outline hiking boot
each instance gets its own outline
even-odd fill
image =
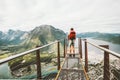
[[[69,54],[69,58],[70,57],[73,55]]]

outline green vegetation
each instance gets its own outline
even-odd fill
[[[37,27],[29,32],[18,31],[14,31],[10,30],[8,34],[7,32],[7,35],[3,33],[4,35],[3,37],[1,34],[0,39],[0,45],[1,43],[0,50],[3,51],[9,51],[10,55],[15,55],[25,51],[30,50],[36,47],[37,45],[42,46],[50,43],[56,40],[64,38],[67,35],[61,30],[57,29],[50,25],[43,25],[38,27]],[[20,76],[21,76],[21,71],[23,71],[22,75],[24,75],[24,71],[26,72],[25,75],[29,70],[30,72],[30,67],[28,71],[27,69],[27,67],[32,66],[34,65],[32,64],[36,64],[36,53],[34,52],[35,53],[30,53],[24,56],[20,57],[19,57],[8,62],[8,66],[9,65],[12,72],[13,74],[14,72],[15,77]],[[54,66],[56,67],[55,63],[56,64],[57,64],[56,60],[54,62],[53,59],[56,59],[56,55],[54,52],[57,52],[57,46],[58,45],[54,44],[52,45],[51,45],[42,49],[40,49],[40,54],[41,62],[42,66],[47,66],[45,65],[53,66],[48,70],[46,71],[50,71],[54,72],[55,68],[52,67]],[[0,56],[0,59],[4,58],[9,56],[9,55],[5,53],[5,54]],[[63,44],[62,46],[61,44],[60,49],[64,49],[62,48]],[[48,76],[51,74],[46,73],[47,76],[48,74]],[[52,73],[56,75],[56,71],[55,73]],[[25,71],[26,69],[27,71]]]
[[[5,58],[9,56],[9,54],[2,54],[1,56],[0,54],[0,59],[1,59]]]
[[[98,39],[110,42],[117,44],[120,44],[120,34],[102,34],[96,37],[96,39]]]
[[[111,42],[116,44],[120,44],[120,33],[106,33],[92,32],[85,32],[87,33],[83,33],[77,34],[77,37],[86,38],[92,38],[106,41]]]
[[[8,62],[8,63],[10,67],[10,68],[16,66],[16,65],[21,64],[22,60],[23,62],[23,57],[19,57],[19,58],[14,59]]]
[[[30,54],[26,55],[22,57],[15,59],[9,62],[9,65],[12,70],[12,67],[14,67],[19,64],[20,64],[22,65],[18,66],[18,68],[23,67],[24,67],[31,64],[35,64],[36,59],[36,55],[34,54]],[[42,62],[48,63],[52,61],[51,60],[55,57],[55,54],[53,54],[44,53],[40,54],[41,58],[40,56],[41,59],[41,63]]]

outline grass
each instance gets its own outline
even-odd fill
[[[22,57],[18,58],[17,58],[13,60],[10,61],[9,64],[11,67],[13,65],[14,67],[16,63],[22,63],[20,62],[25,61],[23,62],[24,64],[27,63],[35,62],[36,58],[36,55],[34,54],[28,54]],[[40,56],[41,59],[41,63],[42,62],[48,63],[52,61],[51,60],[55,57],[55,54],[53,54],[44,53],[40,54],[41,58]]]
[[[0,54],[0,59],[1,59],[5,58],[9,56],[9,54],[2,54],[1,56]]]

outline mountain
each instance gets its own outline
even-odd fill
[[[110,42],[118,44],[120,44],[120,33],[112,33],[114,34],[110,33],[101,33],[100,35],[95,38],[98,39]]]
[[[16,31],[10,29],[7,33],[0,32],[0,44],[1,46],[14,45],[15,45],[20,43],[24,40],[26,39],[21,37],[25,35],[25,34],[29,34],[27,32],[18,30]]]
[[[106,41],[118,44],[120,44],[120,33],[106,33],[92,32],[88,32],[84,33],[81,33],[77,34],[77,37],[86,38],[92,38]]]
[[[47,44],[56,40],[58,40],[64,38],[65,38],[66,34],[61,30],[57,29],[50,25],[42,25],[38,27],[37,27],[31,31],[29,32],[28,37],[27,39],[23,41],[21,45],[25,45],[23,46],[28,49],[31,48],[35,48],[36,45],[42,45],[40,46]]]
[[[0,41],[2,46],[4,46],[2,50],[7,50],[13,52],[15,51],[20,52],[30,49],[35,48],[37,44],[38,45],[42,45],[40,46],[47,44],[56,40],[64,38],[66,35],[62,30],[57,29],[50,25],[43,25],[39,26],[28,32],[17,30],[18,31],[10,30],[6,33],[4,33],[0,32],[0,38],[1,36]]]
[[[102,33],[96,32],[87,32],[83,33],[78,33],[77,36],[78,37],[84,38],[89,37],[96,37],[100,35]]]
[[[23,52],[34,48],[38,45],[41,46],[52,42],[57,40],[62,39],[66,37],[66,35],[62,30],[54,28],[53,26],[49,25],[43,25],[39,26],[28,32],[21,31],[17,30],[18,31],[10,30],[6,33],[0,32],[0,40],[6,43],[1,43],[2,45],[0,47],[0,51],[9,51],[8,54],[6,53],[1,54],[0,57],[2,54],[2,58],[7,55],[8,56],[9,56],[20,53],[21,52]],[[23,72],[22,75],[24,75],[28,74],[31,69],[33,69],[34,67],[31,68],[30,65],[36,64],[36,56],[33,51],[33,54],[29,54],[15,59],[8,62],[8,64],[10,68],[12,75],[13,76],[17,78],[20,73],[21,75],[21,70]],[[54,67],[54,65],[56,70],[56,65],[57,63],[52,63],[52,58],[53,60],[54,58],[56,59],[56,57],[55,57],[57,52],[57,44],[51,46],[49,46],[43,49],[40,49],[41,57],[41,62],[47,64],[45,63],[50,63],[51,66],[51,62],[53,66]],[[52,70],[55,68],[46,67],[46,64],[45,66],[47,70],[48,71],[44,74],[48,74],[51,70],[51,73],[56,73],[55,70]],[[49,54],[47,53],[51,52],[54,54]],[[26,69],[28,69],[28,65],[30,70],[29,71]],[[24,71],[22,70],[21,69],[21,68],[23,69],[24,67]],[[62,47],[62,46],[61,44],[60,47]],[[64,48],[61,48],[61,49],[62,50]],[[47,76],[49,75],[44,75]],[[32,72],[31,74],[33,74]],[[42,52],[43,51],[45,52]]]

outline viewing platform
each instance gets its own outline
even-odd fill
[[[15,71],[19,73],[18,71],[22,72],[19,69],[23,68],[22,71],[23,70],[29,73],[30,70],[32,75],[34,73],[35,75],[31,77],[27,77],[25,76],[30,76],[30,74],[17,76],[10,78],[10,79],[17,79],[21,80],[24,79],[35,80],[33,79],[44,80],[93,80],[93,78],[91,79],[91,76],[89,76],[89,68],[90,68],[88,64],[89,60],[88,53],[88,44],[97,48],[98,49],[102,50],[104,52],[103,57],[104,58],[103,63],[102,70],[103,68],[102,79],[105,80],[112,80],[110,79],[118,80],[120,79],[119,75],[120,73],[119,68],[120,70],[120,66],[114,66],[115,64],[119,64],[120,62],[120,54],[113,51],[109,50],[109,45],[97,45],[90,42],[85,39],[78,38],[78,43],[75,44],[79,46],[77,47],[75,47],[75,56],[70,56],[71,53],[69,52],[68,43],[66,39],[64,39],[58,40],[42,46],[36,46],[36,48],[30,50],[14,55],[8,57],[0,60],[0,65],[3,65],[4,63],[8,63],[8,62],[24,56],[29,54],[33,54],[35,55],[34,60],[36,60],[30,63],[26,65],[25,63],[24,67],[21,66],[19,68],[17,71],[17,67]],[[56,49],[54,49],[58,52],[52,52],[47,54],[48,57],[47,58],[45,57],[43,58],[40,50],[49,46],[51,46],[52,45],[56,45]],[[111,55],[115,57],[117,59],[118,63],[114,63],[113,67],[115,68],[113,69],[111,69],[110,59],[109,55]],[[23,60],[21,64],[20,62],[19,65],[15,66],[16,67],[23,64],[24,63]],[[4,79],[9,79],[8,77]],[[59,47],[62,46],[64,47]],[[97,74],[92,74],[95,75]],[[32,64],[32,68],[31,66]],[[0,79],[2,79],[1,77]],[[62,48],[64,49],[61,49]]]
[[[57,77],[59,78],[56,80],[86,80],[86,73],[83,65],[79,54],[77,53],[75,53],[75,57],[71,56],[69,56],[71,55],[67,53],[65,60],[65,61],[62,66],[62,67],[59,72]]]

